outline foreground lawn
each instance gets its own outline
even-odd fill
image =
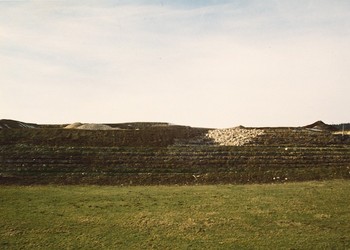
[[[258,185],[185,186],[155,186],[123,187],[101,186],[36,186],[32,187],[0,186],[0,249],[206,249],[350,249],[350,181],[337,181]]]

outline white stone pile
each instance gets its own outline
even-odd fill
[[[263,129],[249,129],[238,127],[234,127],[236,128],[219,129],[211,130],[210,129],[206,135],[206,137],[212,140],[216,143],[222,146],[242,146],[249,143],[255,138],[265,133]]]

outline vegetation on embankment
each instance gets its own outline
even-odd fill
[[[350,179],[350,147],[335,146],[331,147],[294,147],[290,148],[271,146],[239,146],[234,147],[220,146],[182,146],[160,147],[60,147],[18,145],[14,146],[8,146],[1,149],[0,184],[21,184],[25,185],[38,184],[84,184],[117,185],[202,184],[247,183],[268,183],[313,180],[322,180],[342,178]]]
[[[183,126],[156,126],[154,127],[147,127],[144,129],[107,130],[88,130],[66,129],[51,128],[31,129],[26,128],[20,129],[0,129],[0,146],[14,145],[17,144],[55,146],[82,146],[87,147],[91,146],[98,147],[123,146],[130,147],[162,147],[171,145],[178,141],[185,141],[198,136],[203,136],[209,130],[204,128],[194,128]]]
[[[132,187],[90,186],[2,186],[0,190],[0,249],[152,249],[331,249],[350,249],[350,214],[349,210],[350,196],[350,181],[332,180],[334,181],[257,185],[179,186],[138,186]]]
[[[85,130],[48,128],[34,129],[0,129],[0,184],[89,184],[112,185],[204,184],[245,183],[258,183],[337,179],[341,178],[350,179],[350,136],[335,135],[326,131],[312,131],[301,128],[264,128],[263,134],[251,137],[243,146],[220,146],[205,136],[209,129],[180,126],[148,126],[136,124],[142,129],[98,130]],[[221,130],[225,134],[222,138],[240,144],[245,141],[246,132],[255,131],[255,129],[243,129]]]

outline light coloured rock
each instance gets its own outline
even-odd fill
[[[104,124],[100,124],[88,123],[84,124],[79,122],[77,122],[66,126],[65,129],[74,129],[91,130],[110,130],[117,129],[119,128],[114,128],[110,126]]]
[[[92,130],[112,130],[114,129],[110,126],[103,124],[84,124],[78,127],[77,128],[77,129]]]
[[[242,146],[249,143],[255,138],[263,134],[264,134],[264,130],[260,129],[248,129],[237,127],[236,128],[218,129],[213,130],[209,130],[207,134],[206,133],[206,137],[212,140],[216,143],[223,146]]]
[[[123,130],[117,127],[112,127],[108,125],[102,124],[88,123],[84,124],[79,122],[74,122],[76,123],[70,124],[64,127],[66,129],[74,129],[91,130]]]
[[[75,123],[70,124],[65,127],[65,129],[74,129],[78,128],[78,127],[83,125],[83,124],[79,122],[75,122]]]

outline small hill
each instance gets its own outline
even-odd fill
[[[39,126],[38,124],[28,123],[18,121],[7,119],[1,119],[0,122],[0,129],[8,129],[25,128],[38,128]]]
[[[75,122],[75,123],[70,124],[64,127],[66,129],[75,129],[83,125],[83,124],[79,122]]]
[[[329,132],[333,131],[337,131],[337,128],[335,126],[329,125],[325,123],[322,121],[318,121],[316,122],[311,124],[303,127],[303,128],[315,130],[324,131],[329,131]]]
[[[92,130],[110,130],[115,129],[110,126],[103,124],[84,124],[82,125],[77,127],[77,129]]]
[[[172,126],[174,125],[164,122],[129,122],[125,123],[106,123],[106,125],[113,127],[111,128],[128,129],[145,129],[155,127],[163,127]]]
[[[88,123],[84,124],[79,122],[74,122],[76,123],[70,124],[64,127],[66,129],[73,129],[90,130],[108,130],[117,129],[119,128],[114,128],[108,125],[102,124]]]

